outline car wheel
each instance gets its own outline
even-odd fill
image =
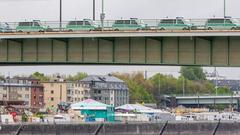
[[[18,32],[22,33],[23,31],[22,30],[18,30]]]
[[[142,29],[138,28],[135,30],[139,31]]]
[[[44,32],[44,30],[39,30],[39,32]]]
[[[184,27],[183,30],[188,30],[188,28]]]
[[[114,29],[114,31],[119,31],[119,29]]]
[[[160,28],[160,30],[165,30],[165,28]]]
[[[208,27],[208,30],[213,30],[213,28],[212,27]]]
[[[73,32],[73,30],[71,29],[69,29],[68,32]]]
[[[232,27],[231,30],[236,30],[236,27]]]

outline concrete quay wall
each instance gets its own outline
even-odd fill
[[[161,135],[159,134],[166,135],[213,135],[214,133],[217,135],[240,135],[240,122],[183,122],[170,122],[166,123],[105,123],[103,124],[99,123],[95,123],[63,124],[20,124],[8,125],[4,124],[0,125],[0,135]]]

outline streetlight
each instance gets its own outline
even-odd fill
[[[226,16],[226,0],[224,0],[224,19]]]
[[[60,25],[59,23],[60,27],[60,31],[62,31],[62,0],[60,0],[60,18],[59,16],[60,20]]]
[[[104,9],[104,0],[102,0],[102,14],[101,12],[100,16],[101,21],[102,31],[104,27],[104,20],[105,16]]]
[[[93,21],[95,21],[95,0],[93,0]]]
[[[185,78],[183,76],[183,86],[182,91],[183,89],[182,93],[183,91],[183,96],[185,96]]]

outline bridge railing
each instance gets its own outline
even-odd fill
[[[185,95],[181,94],[173,94],[171,95],[165,95],[168,97],[191,97],[204,96],[210,96],[208,97],[213,96],[236,96],[233,94],[183,94]]]
[[[51,28],[53,32],[54,31],[66,31],[66,27],[69,22],[70,21],[64,21],[61,23],[58,21],[40,21],[40,24],[44,27]],[[139,23],[138,24],[146,28],[141,30],[159,30],[159,24],[162,19],[140,19],[136,21]],[[200,19],[184,19],[184,22],[190,26],[194,26],[195,26],[196,29],[193,29],[190,27],[189,31],[190,30],[194,30],[199,29],[197,30],[201,30],[205,29],[205,25],[208,19],[204,18]],[[95,20],[97,21],[93,21],[94,26],[101,28],[97,30],[106,30],[106,31],[110,30],[114,30],[112,27],[115,21],[116,20],[104,20],[103,22],[99,20]],[[15,32],[18,30],[16,29],[19,23],[20,22],[0,22],[0,24],[5,24],[7,23],[12,31]],[[240,18],[232,18],[230,19],[235,21],[233,22],[240,26]],[[165,19],[167,19],[166,17]],[[169,25],[171,25],[170,23]],[[61,26],[63,27],[60,27]],[[173,28],[174,30],[174,27]],[[0,29],[1,31],[1,28]],[[0,26],[1,27],[1,25]]]

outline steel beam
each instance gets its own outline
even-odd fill
[[[197,40],[195,36],[194,38],[194,65],[196,65],[196,41],[197,43],[196,39]]]
[[[36,60],[38,63],[39,59],[39,39],[36,39]]]
[[[129,63],[131,63],[131,37],[129,37]]]

